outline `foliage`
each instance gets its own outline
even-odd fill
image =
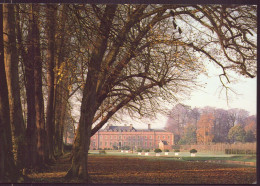
[[[114,144],[113,148],[114,150],[118,150],[118,146],[115,146]]]
[[[165,149],[164,152],[169,152],[169,149]]]
[[[129,150],[132,149],[128,146],[124,146],[120,149],[125,150]]]
[[[256,154],[256,151],[251,150],[239,149],[225,149],[225,154]]]
[[[245,141],[246,142],[252,142],[256,141],[255,135],[252,130],[248,130],[247,132],[246,130]]]
[[[154,150],[155,153],[159,153],[163,151],[162,150],[157,148],[157,149]]]
[[[174,152],[180,152],[180,150],[179,149],[175,149]]]
[[[196,126],[191,124],[187,124],[189,125],[185,126],[184,130],[184,134],[178,143],[178,144],[182,145],[183,144],[196,144],[197,140],[196,131]]]
[[[190,153],[197,153],[197,150],[196,149],[192,149],[191,148]]]
[[[138,152],[142,152],[142,149],[138,148],[137,151]]]
[[[242,126],[239,124],[236,125],[229,130],[228,137],[231,141],[232,142],[245,142],[245,139],[246,133]]]
[[[150,152],[150,149],[145,149],[144,152]]]

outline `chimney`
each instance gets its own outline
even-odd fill
[[[148,124],[148,130],[151,130],[151,124]]]

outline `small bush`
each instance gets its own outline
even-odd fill
[[[175,149],[174,152],[180,152],[180,150],[179,149]]]
[[[96,150],[96,148],[93,148],[93,150]]]
[[[169,152],[169,149],[165,149],[164,152]]]
[[[155,153],[159,153],[163,151],[160,149],[155,149],[154,151]]]
[[[142,149],[137,149],[137,152],[142,152]]]
[[[196,149],[192,149],[191,148],[190,153],[197,153],[197,150]]]
[[[118,150],[118,147],[117,146],[113,146],[113,147],[114,150]]]
[[[145,149],[144,152],[150,152],[150,149]]]
[[[105,150],[101,150],[100,149],[99,154],[106,154],[106,151]]]

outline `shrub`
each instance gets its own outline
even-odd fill
[[[93,150],[96,150],[96,148],[93,148]]]
[[[105,150],[101,150],[100,149],[99,154],[106,154],[106,151]]]
[[[113,146],[113,147],[114,150],[118,150],[118,147],[117,146]]]
[[[144,152],[150,152],[150,149],[145,149]]]
[[[191,148],[190,153],[197,153],[197,150],[196,149],[192,149]]]
[[[164,152],[169,152],[169,150],[167,149],[165,149]]]
[[[174,152],[180,152],[180,150],[179,149],[175,149]]]
[[[160,149],[155,149],[154,151],[155,153],[159,153],[163,151]]]
[[[142,152],[142,149],[137,149],[137,152]]]
[[[102,150],[102,148],[98,148],[98,150]]]

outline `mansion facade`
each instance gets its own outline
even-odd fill
[[[132,125],[128,126],[116,126],[110,125],[108,124],[105,128],[97,132],[91,138],[90,148],[91,150],[96,149],[120,149],[124,147],[129,147],[132,149],[139,149],[137,148],[146,149],[152,149],[159,148],[159,143],[162,142],[168,146],[168,147],[172,147],[173,144],[174,146],[174,137],[173,133],[165,131],[166,130],[156,129],[151,129],[151,125],[149,123],[147,129],[135,129]]]

